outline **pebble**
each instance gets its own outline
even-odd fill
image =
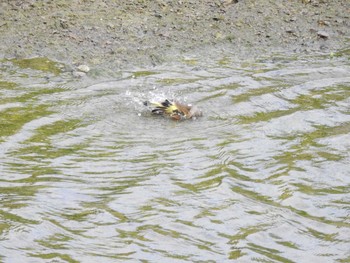
[[[318,31],[317,34],[320,38],[328,39],[329,38],[329,34],[327,32],[323,31]]]
[[[77,78],[81,78],[85,76],[86,74],[87,73],[77,71],[73,71],[72,73],[73,77]]]
[[[89,66],[85,65],[79,65],[77,68],[77,70],[81,72],[88,73],[90,70]]]
[[[63,29],[68,29],[69,25],[67,20],[63,19],[60,19],[59,22],[60,27]]]

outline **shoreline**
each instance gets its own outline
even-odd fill
[[[298,0],[288,1],[279,0],[275,1],[269,0],[255,1],[251,0],[229,1],[170,1],[161,0],[153,1],[118,1],[118,3],[106,3],[102,1],[43,1],[24,0],[1,3],[0,15],[4,18],[0,25],[0,34],[3,38],[0,42],[0,59],[43,57],[73,66],[84,64],[91,66],[114,69],[141,68],[156,66],[183,58],[195,56],[209,58],[225,57],[229,54],[241,59],[251,59],[275,53],[303,54],[316,53],[330,54],[350,47],[350,2],[336,0],[329,3],[323,0],[313,1]]]

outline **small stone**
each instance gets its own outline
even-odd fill
[[[292,29],[288,28],[286,31],[286,33],[287,33],[295,37],[297,37],[298,36],[296,31]]]
[[[77,71],[73,71],[72,74],[75,78],[81,78],[85,76],[86,74],[87,73]]]
[[[327,39],[329,38],[329,34],[327,32],[323,31],[318,31],[317,34],[320,38]]]
[[[330,25],[329,21],[323,20],[319,20],[318,23],[320,26],[330,26]]]
[[[115,29],[115,25],[113,23],[109,23],[106,25],[108,29]]]
[[[155,13],[154,16],[158,18],[162,18],[163,17],[162,14],[158,13]]]
[[[90,69],[87,65],[79,65],[77,68],[77,70],[81,72],[87,73],[91,70]]]
[[[63,19],[60,19],[59,23],[61,28],[64,29],[68,29],[69,25],[67,20]]]

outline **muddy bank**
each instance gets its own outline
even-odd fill
[[[228,55],[242,59],[251,58],[276,52],[290,53],[294,52],[301,53],[320,52],[329,53],[349,47],[350,25],[350,2],[341,0],[328,1],[324,0],[259,0],[193,1],[189,0],[177,1],[158,0],[154,1],[133,1],[125,0],[117,1],[59,0],[55,1],[11,0],[0,4],[0,58],[12,58],[45,57],[73,65],[86,64],[92,67],[99,67],[115,69],[150,66],[194,56],[199,58],[218,59]]]

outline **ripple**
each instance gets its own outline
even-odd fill
[[[49,261],[86,262],[94,261],[111,262],[143,261],[160,262],[227,262],[231,261],[292,262],[347,261],[350,234],[349,209],[349,134],[350,130],[349,103],[350,68],[347,61],[337,58],[331,60],[323,57],[310,56],[296,59],[268,60],[245,63],[228,59],[225,64],[214,62],[202,66],[183,63],[113,74],[113,79],[93,79],[75,80],[63,73],[45,73],[44,68],[21,67],[10,61],[1,62],[0,137],[0,216],[0,259],[5,262],[22,261],[45,262]],[[145,99],[177,98],[185,102],[196,104],[203,110],[205,116],[193,121],[177,122],[151,115],[142,103]]]

